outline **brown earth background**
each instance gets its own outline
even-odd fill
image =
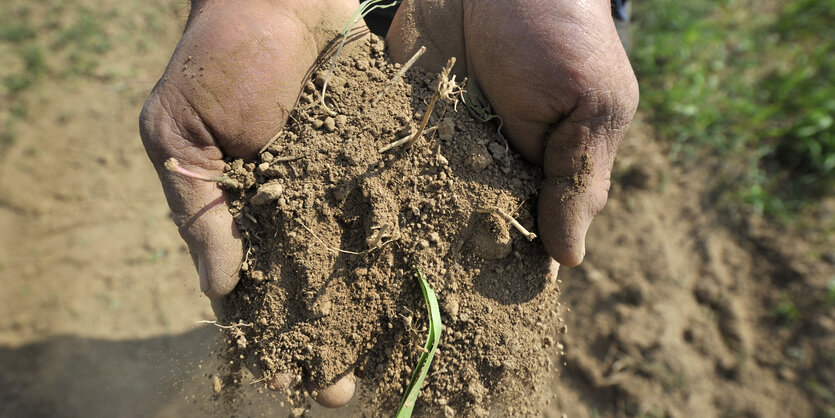
[[[264,416],[282,412],[277,401],[252,384],[242,400],[230,406],[217,401],[212,385],[222,333],[197,321],[214,319],[208,303],[200,293],[190,258],[171,221],[159,183],[139,141],[136,119],[143,101],[161,73],[180,34],[187,8],[186,2],[84,0],[57,2],[12,0],[0,6],[0,188],[0,416],[104,417],[125,416]],[[668,162],[666,149],[639,114],[617,158],[610,202],[589,231],[587,259],[581,267],[560,271],[569,334],[560,337],[567,353],[561,377],[554,376],[548,416],[832,416],[835,410],[835,306],[828,297],[835,268],[831,222],[835,214],[835,201],[822,201],[804,228],[786,231],[756,218],[737,219],[715,208],[710,174],[721,161],[703,160],[683,169]]]

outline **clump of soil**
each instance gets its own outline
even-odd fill
[[[229,352],[273,376],[285,373],[309,378],[322,388],[351,372],[358,377],[364,404],[386,415],[397,408],[427,336],[427,312],[413,269],[420,268],[438,295],[444,328],[437,353],[416,405],[426,413],[476,415],[498,410],[503,414],[534,414],[543,403],[540,388],[561,346],[553,340],[561,327],[556,274],[549,271],[549,260],[538,240],[529,241],[498,212],[509,214],[530,230],[534,230],[535,193],[542,181],[541,171],[507,149],[493,127],[471,119],[461,103],[436,106],[427,132],[410,147],[379,153],[379,149],[417,129],[439,75],[413,68],[378,101],[372,101],[401,68],[386,59],[383,40],[373,36],[360,41],[341,58],[329,80],[327,102],[337,116],[330,115],[317,102],[328,66],[315,71],[285,129],[255,162],[231,161],[226,172],[245,187],[229,193],[233,212],[248,245],[240,283],[227,300],[226,321],[252,325],[238,327]]]

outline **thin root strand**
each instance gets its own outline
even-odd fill
[[[491,208],[490,211],[497,213],[510,223],[511,225],[521,233],[530,241],[534,240],[538,236],[534,233],[529,231],[516,220],[516,219],[497,208]],[[488,212],[487,210],[482,212]]]
[[[170,158],[163,164],[168,171],[190,178],[207,182],[214,182],[227,187],[238,189],[242,187],[239,182],[224,175],[211,177],[199,174],[195,172],[182,167],[178,160],[174,158]]]

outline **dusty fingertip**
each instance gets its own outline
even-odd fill
[[[570,240],[553,239],[550,235],[543,234],[542,239],[544,245],[548,253],[557,264],[567,267],[575,267],[581,263],[585,255],[585,245],[584,240],[579,242],[575,240],[571,240],[571,242],[566,242]]]
[[[356,383],[355,378],[352,373],[349,373],[329,387],[323,389],[316,386],[313,382],[309,381],[306,384],[308,390],[315,401],[324,407],[329,408],[339,408],[347,405],[353,396],[356,388]]]

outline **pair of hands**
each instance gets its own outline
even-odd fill
[[[423,44],[428,50],[418,64],[439,70],[451,55],[458,59],[454,72],[477,83],[504,123],[504,131],[514,148],[530,161],[544,165],[546,180],[539,199],[538,232],[547,251],[560,265],[577,266],[585,254],[584,236],[592,219],[605,205],[614,155],[634,115],[638,100],[638,84],[611,19],[610,0],[404,0],[387,36],[391,57],[403,63]],[[307,73],[334,32],[340,30],[358,7],[358,0],[194,0],[185,30],[165,72],[153,90],[140,115],[140,133],[148,155],[155,166],[180,233],[188,245],[199,274],[201,290],[217,305],[237,284],[244,248],[221,189],[216,185],[174,174],[163,168],[167,158],[176,158],[185,168],[210,177],[221,174],[224,156],[249,159],[283,126],[300,93]],[[337,407],[351,398],[339,382],[333,394],[322,390],[319,401]]]

